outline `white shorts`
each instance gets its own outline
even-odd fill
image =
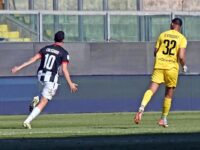
[[[59,84],[58,83],[48,82],[42,82],[42,83],[44,86],[42,92],[42,96],[48,99],[49,100],[51,100],[56,93],[57,89]]]

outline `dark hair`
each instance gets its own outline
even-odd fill
[[[172,23],[177,25],[182,26],[182,20],[179,18],[174,18],[172,21]]]
[[[55,33],[54,40],[56,42],[63,42],[63,41],[65,37],[65,33],[62,31],[57,31],[59,32]]]

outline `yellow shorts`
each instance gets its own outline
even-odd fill
[[[176,87],[178,78],[178,71],[179,73],[178,69],[174,68],[170,69],[154,69],[154,70],[152,74],[152,82],[159,83],[157,84],[165,83],[167,87]]]

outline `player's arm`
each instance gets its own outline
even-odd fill
[[[154,56],[155,58],[158,51],[159,47],[160,49],[161,41],[161,37],[162,33],[158,38],[155,46],[154,52]]]
[[[21,70],[22,69],[30,65],[35,62],[42,57],[41,56],[38,52],[36,55],[32,57],[27,61],[18,66],[13,67],[11,70],[12,73],[14,74]]]
[[[183,72],[187,72],[186,59],[186,48],[180,48],[179,51],[179,61],[183,69]]]
[[[181,41],[180,45],[179,54],[178,52],[179,61],[183,69],[183,72],[187,72],[188,69],[186,63],[186,52],[187,42],[186,38],[183,38]]]
[[[67,82],[71,90],[71,92],[76,92],[78,90],[77,87],[78,85],[72,82],[68,69],[68,64],[65,62],[63,62],[62,65],[62,70],[66,80],[67,80]]]
[[[155,58],[158,50],[158,49],[159,48],[155,48],[154,51],[154,56]]]

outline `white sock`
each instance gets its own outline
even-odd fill
[[[144,110],[144,106],[142,104],[140,108],[139,107],[139,112],[142,112],[143,114]]]
[[[24,122],[27,123],[29,123],[40,114],[41,111],[40,110],[38,107],[35,107],[33,110]]]

